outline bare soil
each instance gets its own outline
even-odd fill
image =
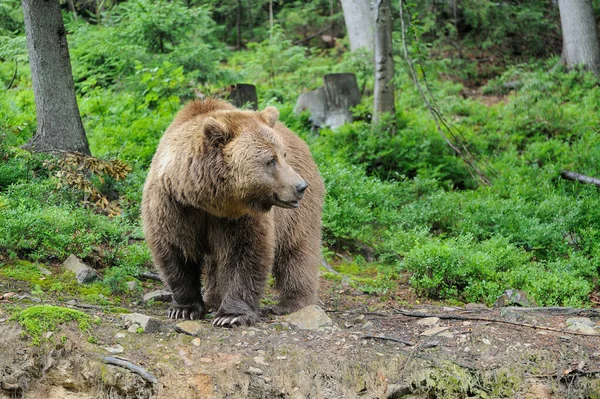
[[[175,332],[174,322],[164,318],[166,303],[150,306],[128,304],[132,310],[161,318],[170,329],[166,332],[152,334],[127,332],[119,315],[100,308],[79,309],[100,318],[101,324],[92,331],[93,342],[74,325],[64,326],[41,345],[34,346],[18,325],[8,319],[14,300],[0,300],[0,398],[260,398],[600,398],[600,336],[578,335],[565,330],[567,317],[586,316],[598,324],[599,312],[555,309],[540,310],[492,309],[477,307],[451,307],[421,301],[406,287],[400,287],[392,299],[368,295],[347,286],[322,280],[320,305],[333,320],[334,326],[311,331],[295,329],[280,317],[270,316],[254,326],[229,329],[213,327],[204,320],[198,338]],[[486,321],[441,319],[430,325],[423,324],[423,318],[398,314],[399,302],[404,309],[448,316],[454,315],[504,320],[561,330],[560,332]],[[104,356],[117,356],[145,369],[157,377],[159,383],[151,383],[129,370],[103,363]],[[436,335],[426,336],[421,333],[436,327],[448,327]],[[124,352],[113,355],[106,349],[119,344]],[[403,344],[389,339],[406,341],[414,345]],[[32,303],[18,302],[21,307]]]

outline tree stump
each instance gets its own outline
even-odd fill
[[[360,104],[361,96],[354,73],[337,73],[335,74],[329,74],[324,76],[324,86],[317,89],[300,95],[295,106],[294,111],[297,113],[307,110],[311,113],[309,120],[317,127],[329,127],[334,129],[353,120],[350,108]]]
[[[230,92],[228,98],[231,103],[235,106],[239,108],[245,108],[254,110],[258,110],[258,101],[257,97],[256,88],[254,85],[246,84],[236,84],[230,87]]]

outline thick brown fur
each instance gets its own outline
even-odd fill
[[[278,120],[278,111],[271,106],[260,112],[239,110],[224,101],[209,99],[189,103],[177,115],[162,138],[152,162],[143,192],[142,213],[145,236],[155,263],[174,295],[174,303],[168,313],[171,318],[202,318],[208,310],[216,311],[214,323],[218,325],[251,324],[259,319],[259,306],[269,272],[273,272],[280,302],[273,310],[280,315],[316,302],[321,239],[321,215],[324,193],[322,180],[306,144]],[[201,276],[205,282],[204,299],[201,294]]]

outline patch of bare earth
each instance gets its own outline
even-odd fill
[[[22,335],[20,327],[7,319],[9,303],[0,303],[0,398],[238,398],[461,398],[474,397],[543,398],[600,397],[600,335],[577,335],[567,329],[566,318],[585,315],[597,325],[600,314],[593,311],[460,308],[402,303],[404,309],[424,311],[437,319],[398,313],[398,301],[365,295],[355,290],[323,281],[320,306],[327,311],[334,324],[313,330],[299,330],[280,317],[266,317],[258,325],[228,329],[212,327],[209,321],[201,321],[197,338],[174,331],[175,323],[159,316],[169,328],[165,332],[149,334],[127,331],[120,317],[97,309],[83,309],[100,317],[103,323],[93,331],[94,344],[73,325],[65,326],[40,346],[32,346],[30,338]],[[103,363],[104,356],[118,356],[153,374],[159,382],[155,384],[127,369]],[[162,315],[164,310],[161,306],[136,309],[139,313]],[[497,322],[504,321],[542,327],[535,328]],[[111,354],[107,348],[122,347],[122,353]]]

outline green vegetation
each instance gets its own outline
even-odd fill
[[[410,6],[413,22],[410,51],[424,73],[441,112],[461,133],[492,185],[481,187],[438,134],[402,59],[399,30],[395,29],[397,112],[395,125],[385,119],[377,126],[370,124],[372,80],[372,66],[366,53],[350,54],[343,39],[330,46],[313,34],[331,24],[335,36],[343,25],[340,10],[329,13],[329,2],[315,0],[305,7],[299,2],[276,3],[274,28],[268,31],[268,3],[258,0],[252,27],[244,27],[239,41],[235,33],[234,3],[131,0],[112,5],[97,17],[89,13],[74,19],[71,12],[64,12],[80,109],[93,155],[108,161],[119,159],[132,169],[122,180],[86,172],[93,187],[120,210],[113,216],[94,203],[83,186],[65,184],[54,158],[18,149],[35,132],[35,107],[24,49],[24,34],[18,0],[0,5],[0,246],[0,275],[40,285],[42,291],[77,292],[100,304],[104,295],[126,293],[124,282],[150,267],[151,261],[139,227],[141,191],[149,163],[161,135],[183,103],[199,93],[221,95],[229,84],[248,81],[257,85],[261,108],[269,104],[279,107],[282,120],[309,143],[326,184],[328,193],[323,217],[326,254],[341,253],[354,260],[328,259],[367,293],[384,294],[393,291],[401,275],[408,273],[416,293],[428,298],[453,301],[480,301],[490,304],[505,288],[523,289],[541,305],[589,306],[589,295],[599,287],[600,262],[600,199],[597,188],[561,179],[563,168],[600,178],[600,138],[597,121],[600,110],[600,87],[595,76],[578,71],[551,70],[561,49],[557,9],[538,1],[461,3],[461,26],[454,24],[448,6],[429,1]],[[317,88],[325,72],[355,72],[365,95],[363,103],[355,109],[356,121],[335,131],[312,131],[306,115],[293,115],[294,101],[303,90]],[[76,291],[61,277],[42,280],[33,262],[59,264],[73,252],[102,272],[105,282],[92,285],[91,292]],[[478,86],[477,96],[467,95]]]
[[[31,337],[34,345],[38,345],[42,342],[44,333],[51,331],[55,331],[59,325],[75,321],[82,332],[89,333],[89,331],[96,322],[87,314],[77,310],[55,306],[45,305],[41,306],[33,306],[23,310],[15,312],[11,318],[17,321]]]

